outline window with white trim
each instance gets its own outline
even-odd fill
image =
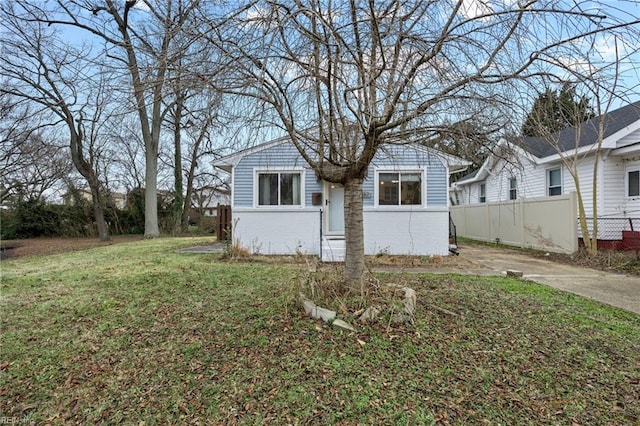
[[[259,206],[278,206],[301,205],[301,172],[260,172],[258,175],[258,184],[257,193]]]
[[[548,169],[547,172],[547,178],[548,196],[554,196],[562,194],[562,178],[561,169],[559,166],[558,168]]]
[[[378,173],[378,205],[422,205],[422,172],[417,171],[401,172],[382,172]]]
[[[516,200],[517,198],[517,179],[514,177],[510,178],[509,179],[509,200]]]
[[[479,202],[481,203],[485,203],[486,201],[486,185],[485,183],[481,183],[479,187]]]
[[[627,197],[640,197],[640,170],[629,170],[627,173]]]

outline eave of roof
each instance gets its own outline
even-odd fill
[[[454,182],[455,186],[466,185],[485,180],[490,173],[493,166],[492,162],[503,157],[496,156],[495,152],[507,147],[511,150],[517,151],[519,155],[529,157],[529,154],[517,145],[515,145],[509,140],[502,137],[494,149],[494,153],[493,153],[487,157],[479,169],[466,175]]]
[[[255,153],[286,142],[290,139],[285,136],[279,138],[250,147],[229,155],[225,156],[213,161],[212,164],[215,167],[230,173],[233,167],[238,164],[241,159],[247,155]]]

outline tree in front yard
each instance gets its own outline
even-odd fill
[[[272,123],[283,130],[320,179],[343,185],[345,190],[345,234],[346,240],[345,285],[354,292],[363,293],[364,252],[362,184],[368,167],[378,150],[388,144],[422,140],[438,135],[452,122],[462,122],[469,118],[490,123],[501,121],[518,101],[517,93],[523,81],[538,75],[554,58],[571,56],[584,34],[591,32],[595,21],[600,32],[620,23],[611,18],[567,5],[532,1],[493,3],[474,1],[437,2],[392,0],[363,2],[349,1],[323,2],[304,0],[293,2],[275,0],[267,3],[246,2],[227,8],[204,3],[201,10],[209,25],[203,30],[207,39],[223,52],[227,74],[215,83],[225,92],[249,97],[270,108]]]

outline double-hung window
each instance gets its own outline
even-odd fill
[[[514,177],[510,178],[509,179],[509,200],[516,200],[517,198],[517,179]]]
[[[418,171],[408,171],[406,172],[380,172],[378,175],[378,205],[422,205],[422,173]]]
[[[627,197],[640,197],[640,170],[636,169],[637,170],[627,170]]]
[[[547,178],[548,196],[554,196],[562,194],[562,181],[561,168],[557,167],[559,168],[555,168],[547,170]]]
[[[258,175],[258,206],[297,206],[301,205],[301,172],[260,172]]]
[[[485,183],[481,183],[479,187],[479,202],[481,203],[485,203],[486,201],[486,185]]]

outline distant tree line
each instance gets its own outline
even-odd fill
[[[67,193],[66,204],[53,204],[40,197],[24,197],[16,196],[9,199],[0,212],[0,239],[15,239],[39,237],[98,237],[98,230],[95,222],[93,202],[81,196],[77,190]],[[107,225],[111,235],[126,234],[143,234],[145,221],[144,190],[139,187],[127,193],[127,205],[123,208],[118,208],[109,197],[104,197],[105,201],[103,208]],[[172,231],[172,197],[160,196],[158,200],[158,210],[160,226],[163,232],[168,233]]]

